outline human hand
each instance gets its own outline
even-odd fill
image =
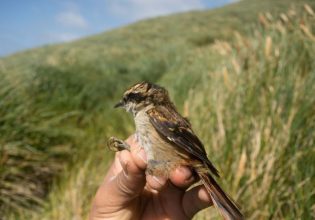
[[[128,220],[132,219],[153,220],[165,219],[180,220],[191,219],[196,213],[212,204],[211,199],[206,190],[203,186],[197,186],[186,191],[195,181],[190,169],[186,167],[180,167],[170,173],[169,181],[164,178],[145,175],[146,161],[146,156],[144,151],[138,144],[132,135],[126,141],[131,147],[130,151],[124,150],[116,153],[114,161],[106,175],[102,184],[99,188],[95,196],[90,213],[90,220]]]

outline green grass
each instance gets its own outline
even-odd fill
[[[222,173],[221,183],[241,205],[248,219],[313,219],[315,210],[315,154],[314,150],[315,132],[315,42],[314,25],[315,17],[302,8],[305,2],[315,7],[313,1],[258,1],[252,0],[230,5],[217,10],[185,13],[143,21],[126,27],[71,43],[44,47],[14,55],[0,60],[0,176],[0,215],[10,219],[84,219],[88,212],[91,199],[102,179],[112,155],[104,146],[108,136],[126,137],[133,132],[133,122],[125,112],[112,110],[113,104],[128,86],[142,80],[148,80],[162,84],[168,89],[180,110],[190,118],[194,128],[205,144],[210,157]],[[218,212],[208,209],[198,215],[196,219],[215,218]]]
[[[300,22],[304,20],[309,30],[314,30],[315,15],[308,19],[306,13],[291,17],[288,23],[278,23],[278,18],[265,28],[258,27],[249,34],[240,36],[240,40],[230,41],[228,49],[220,42],[213,46],[227,53],[218,69],[208,74],[199,88],[192,91],[187,102],[189,106],[194,106],[190,114],[198,132],[209,148],[210,155],[219,166],[223,174],[222,182],[232,193],[242,206],[246,216],[252,219],[314,219],[315,193],[314,189],[315,177],[315,114],[314,110],[315,102],[315,43],[314,38],[305,35],[299,26]],[[205,49],[204,55],[199,57],[208,57]]]

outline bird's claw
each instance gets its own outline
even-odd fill
[[[119,139],[114,137],[110,137],[107,143],[108,148],[113,151],[115,152],[119,151],[126,150],[130,151],[130,145],[125,142]]]

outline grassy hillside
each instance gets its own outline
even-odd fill
[[[112,155],[104,146],[108,136],[115,135],[122,138],[130,135],[134,127],[128,114],[111,109],[113,104],[128,86],[141,80],[157,82],[168,88],[177,105],[184,114],[190,118],[195,129],[205,144],[211,160],[219,167],[223,175],[221,182],[241,205],[248,219],[313,219],[315,210],[315,151],[315,96],[315,41],[314,26],[315,16],[309,8],[302,7],[306,2],[314,8],[314,1],[271,0],[265,1],[252,0],[237,3],[216,10],[191,12],[142,21],[126,27],[71,43],[44,47],[14,55],[0,60],[0,215],[10,219],[84,219],[89,208],[90,200],[102,178]],[[199,219],[208,219],[216,214],[211,208],[195,217]]]

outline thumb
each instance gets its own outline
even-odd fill
[[[142,192],[146,182],[145,179],[145,174],[144,170],[146,166],[145,159],[145,154],[142,148],[140,148],[132,137],[126,141],[130,146],[131,152],[125,150],[116,153],[115,159],[103,183],[98,190],[95,197],[94,202],[94,207],[98,207],[102,209],[102,212],[112,213],[120,210],[123,208]]]
[[[145,173],[143,169],[140,168],[134,160],[131,152],[125,150],[118,153],[118,158],[120,165],[122,168],[121,172],[109,179],[108,184],[108,189],[113,196],[118,199],[122,200],[126,200],[128,202],[140,194],[143,190],[145,183]]]

